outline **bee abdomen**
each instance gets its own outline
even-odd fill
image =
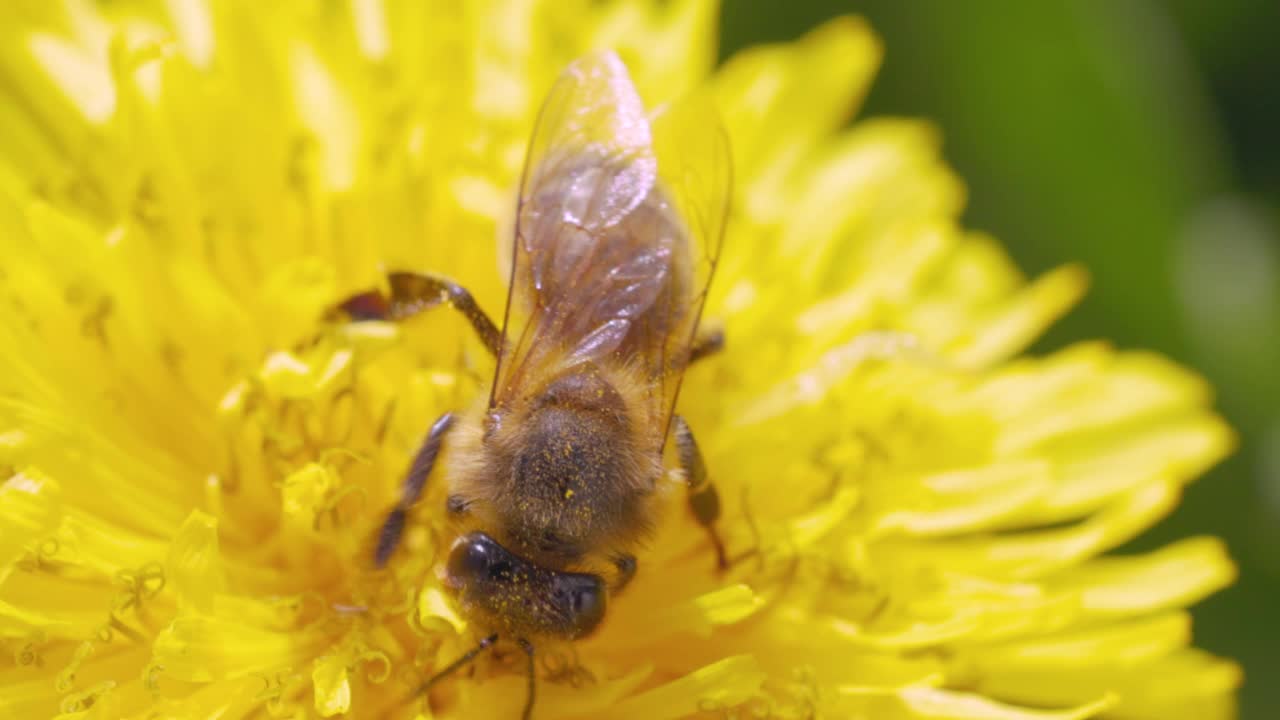
[[[654,478],[649,477],[652,463],[643,461],[631,436],[623,398],[606,380],[588,369],[564,375],[551,383],[537,399],[526,421],[522,446],[514,458],[512,477],[514,483],[506,503],[504,523],[523,550],[559,567],[572,564],[597,547],[634,536],[645,529],[644,499],[651,491]]]

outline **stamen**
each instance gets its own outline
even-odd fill
[[[375,684],[380,684],[384,682],[390,677],[393,665],[389,656],[382,651],[374,649],[362,651],[355,659],[354,665],[367,665],[365,676],[368,681]]]
[[[148,639],[136,630],[126,625],[117,617],[114,614],[109,621],[109,627],[123,635],[135,643],[141,645],[145,645],[149,643]]]
[[[58,553],[61,548],[60,541],[55,537],[48,537],[41,541],[37,549],[37,556],[40,561],[47,561],[53,558]]]
[[[44,658],[40,651],[40,647],[46,640],[42,633],[37,635],[16,649],[13,656],[15,664],[19,666],[42,666],[44,662]]]
[[[357,403],[356,385],[353,378],[352,383],[338,391],[331,400],[326,415],[326,423],[324,433],[325,444],[336,445],[345,445],[349,444],[356,428],[355,418]]]
[[[376,445],[381,447],[384,443],[397,407],[397,398],[393,397],[387,404],[383,412],[382,417],[378,424],[374,439]]]
[[[77,672],[85,661],[96,650],[93,642],[85,641],[80,644],[75,651],[71,660],[68,664],[58,675],[55,680],[55,690],[61,694],[71,691],[74,686]]]
[[[60,712],[67,714],[82,712],[92,707],[98,698],[111,691],[117,686],[117,682],[108,680],[101,682],[82,692],[65,697],[60,704]]]
[[[156,697],[161,695],[159,686],[160,680],[165,670],[163,665],[156,663],[150,663],[144,670],[144,687]]]

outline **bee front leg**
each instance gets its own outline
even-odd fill
[[[455,422],[455,413],[447,412],[435,421],[414,458],[402,486],[402,496],[385,520],[378,537],[374,558],[376,567],[384,566],[400,541],[406,521],[408,512],[420,497],[441,449],[445,437]]]
[[[618,572],[618,575],[614,582],[612,591],[615,593],[621,592],[630,582],[634,577],[637,571],[637,561],[634,555],[628,553],[616,555],[611,559]]]
[[[459,312],[468,320],[484,345],[496,356],[501,344],[501,334],[498,328],[465,288],[444,277],[424,273],[392,272],[387,275],[387,292],[375,289],[355,294],[333,307],[326,316],[329,320],[345,320],[355,322],[376,320],[389,321],[400,321],[441,304],[446,304]]]
[[[479,655],[493,646],[498,640],[498,634],[492,634],[480,640],[476,646],[448,665],[434,674],[419,686],[411,698],[416,698],[428,692],[434,685],[475,660]]]
[[[674,419],[675,440],[680,464],[685,474],[688,490],[688,502],[696,520],[709,534],[716,553],[718,567],[721,571],[729,567],[724,544],[715,527],[715,522],[720,517],[721,507],[718,493],[708,477],[704,461],[692,432],[683,418],[677,415]]]
[[[527,660],[527,693],[526,700],[522,714],[522,720],[531,720],[533,708],[535,700],[536,682],[534,647],[527,639],[519,638],[517,642],[521,649],[526,654]]]

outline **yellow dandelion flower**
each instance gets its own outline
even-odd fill
[[[1084,292],[1084,271],[1072,266],[1027,281],[992,240],[956,227],[963,186],[939,161],[936,131],[917,121],[871,119],[844,130],[880,59],[876,37],[857,19],[838,19],[795,43],[749,50],[714,70],[714,1],[270,2],[5,3],[0,15],[0,439],[0,716],[8,718],[517,717],[526,694],[520,654],[495,648],[412,703],[404,700],[425,678],[470,650],[484,631],[458,607],[436,572],[449,543],[442,482],[430,483],[388,571],[371,571],[367,551],[425,430],[443,411],[467,407],[486,392],[494,364],[455,313],[429,312],[402,326],[371,323],[314,339],[324,309],[400,267],[436,271],[464,283],[491,313],[504,305],[498,248],[509,241],[514,192],[536,108],[559,70],[591,49],[616,49],[649,107],[708,86],[726,119],[736,181],[724,252],[704,315],[726,330],[728,350],[689,370],[680,401],[724,501],[719,530],[737,563],[717,573],[706,536],[676,501],[640,555],[639,572],[588,640],[539,650],[537,718],[670,718],[687,716],[1020,719],[1229,717],[1239,668],[1191,647],[1188,605],[1230,582],[1235,571],[1217,539],[1195,537],[1147,554],[1108,554],[1173,508],[1182,487],[1229,451],[1234,441],[1199,378],[1157,356],[1084,343],[1040,358],[1017,356]]]

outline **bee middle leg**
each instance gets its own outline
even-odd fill
[[[698,333],[691,346],[688,364],[691,365],[705,358],[719,353],[725,347],[725,335],[723,330],[719,328]]]
[[[720,515],[721,509],[720,499],[716,489],[709,479],[703,458],[692,432],[684,419],[677,415],[674,419],[674,435],[680,465],[685,474],[688,490],[687,500],[697,522],[708,532],[716,554],[718,567],[721,571],[727,569],[728,563],[725,547],[716,529],[715,524]]]
[[[433,469],[445,438],[455,421],[455,414],[447,411],[435,421],[414,458],[402,486],[401,497],[384,522],[379,534],[374,556],[375,566],[380,567],[384,566],[397,546],[402,536],[408,512],[421,496],[428,477]]]
[[[396,271],[387,274],[387,292],[374,289],[355,294],[334,306],[327,315],[327,319],[357,322],[374,320],[400,321],[441,304],[446,304],[459,312],[468,320],[484,345],[496,356],[501,346],[501,332],[466,289],[447,278],[431,274]]]

